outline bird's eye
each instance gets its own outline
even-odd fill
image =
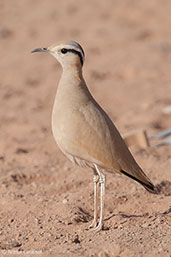
[[[66,48],[62,48],[61,51],[61,53],[66,54],[68,50]]]

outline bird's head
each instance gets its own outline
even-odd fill
[[[37,48],[33,50],[32,49],[32,53],[39,52],[45,52],[49,53],[56,58],[61,65],[63,67],[76,65],[82,67],[84,62],[84,56],[85,58],[84,52],[81,46],[81,45],[74,41],[69,41],[69,43],[62,44],[58,45],[55,44],[49,47],[45,48]]]

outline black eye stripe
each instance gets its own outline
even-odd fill
[[[80,52],[74,49],[68,49],[68,52],[71,52],[78,55],[80,59],[82,66],[83,64],[83,58]]]
[[[83,59],[82,54],[78,51],[74,49],[70,49],[62,48],[61,51],[61,53],[66,54],[64,53],[70,52],[78,55],[80,59],[82,66],[83,64]]]

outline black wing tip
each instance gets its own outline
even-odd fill
[[[154,194],[158,194],[159,192],[156,186],[155,187],[152,183],[146,184],[141,183],[147,191]]]
[[[138,182],[149,192],[154,194],[158,194],[158,190],[157,189],[151,182],[145,183],[142,181],[138,179],[132,175],[123,170],[120,170],[121,173],[129,177]]]

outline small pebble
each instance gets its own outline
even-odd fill
[[[12,247],[20,247],[22,244],[17,241],[13,241],[10,243]]]
[[[63,199],[62,202],[64,204],[65,204],[69,201],[67,199]]]
[[[80,241],[78,235],[77,235],[74,240],[73,242],[76,244],[80,244]]]
[[[15,152],[15,153],[20,154],[24,153],[24,154],[28,153],[28,150],[23,148],[17,148]]]

